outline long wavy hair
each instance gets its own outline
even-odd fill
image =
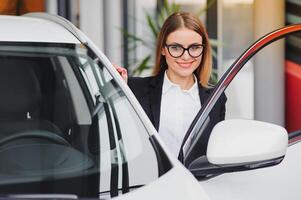
[[[162,54],[162,50],[170,33],[171,33],[181,28],[186,28],[194,31],[201,35],[204,44],[204,48],[202,56],[202,60],[198,68],[194,72],[198,79],[200,83],[203,87],[208,87],[208,84],[210,77],[212,69],[212,57],[210,44],[207,32],[204,26],[200,20],[192,14],[184,12],[176,12],[169,16],[165,21],[160,31],[157,41],[156,55],[155,62],[155,66],[153,71],[153,75],[157,75],[168,68],[165,58]]]

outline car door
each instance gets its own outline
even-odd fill
[[[211,199],[300,199],[301,195],[298,191],[298,187],[301,183],[301,173],[298,172],[301,166],[301,159],[298,154],[301,150],[301,146],[300,139],[301,131],[296,131],[288,134],[289,143],[285,158],[278,155],[265,160],[260,160],[261,153],[258,153],[256,162],[236,162],[221,164],[214,164],[210,163],[209,152],[212,141],[213,133],[218,125],[213,128],[208,127],[210,123],[211,114],[215,107],[219,103],[225,91],[228,98],[226,107],[228,108],[232,105],[238,106],[239,101],[244,93],[240,90],[237,97],[230,94],[236,78],[240,76],[239,72],[244,67],[250,65],[250,60],[270,47],[274,42],[284,38],[292,34],[300,34],[301,28],[301,24],[297,24],[280,29],[268,34],[257,41],[242,54],[231,66],[222,77],[206,102],[198,113],[184,139],[181,150],[180,157],[184,165],[200,180],[200,184],[206,191]],[[220,152],[233,148],[239,155],[246,145],[252,147],[255,152],[263,146],[269,146],[271,142],[274,142],[274,138],[263,135],[260,135],[261,130],[257,123],[262,124],[256,121],[254,126],[247,126],[252,130],[239,130],[240,122],[251,123],[253,119],[236,120],[244,117],[231,113],[227,110],[225,123],[229,125],[229,121],[233,120],[233,128],[242,133],[248,131],[251,133],[249,143],[252,143],[255,136],[263,139],[258,147],[255,145],[259,143],[249,144],[248,141],[240,141],[240,137],[230,138],[233,136],[226,126],[220,126],[225,128],[218,133],[228,135],[229,146],[220,150]],[[193,157],[195,151],[200,148],[199,143],[205,144],[207,148],[205,152],[197,158]],[[231,139],[240,143],[240,148],[231,147]],[[208,133],[208,138],[203,136]],[[253,131],[254,137],[251,136]],[[282,127],[278,127],[280,131]],[[225,141],[220,141],[221,144]],[[245,159],[242,157],[238,159]]]

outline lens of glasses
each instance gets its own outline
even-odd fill
[[[193,45],[188,48],[185,48],[179,45],[166,45],[171,56],[176,58],[181,57],[184,53],[185,50],[187,50],[190,56],[196,58],[194,57],[198,57],[202,54],[203,50],[203,45]]]
[[[189,55],[192,57],[197,57],[201,55],[203,51],[203,46],[201,45],[192,45],[194,46],[190,46],[188,50]]]
[[[182,56],[182,55],[184,52],[185,51],[184,48],[178,45],[170,45],[169,47],[168,45],[168,50],[171,56],[175,57],[179,57]]]

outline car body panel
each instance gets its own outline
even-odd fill
[[[0,41],[8,41],[31,42],[35,42],[58,43],[70,43],[79,44],[80,42],[69,32],[63,27],[55,23],[48,20],[41,19],[29,17],[4,16],[3,16],[1,16],[0,21],[1,26],[0,37]]]
[[[213,200],[222,199],[226,200],[241,199],[247,200],[262,199],[282,200],[284,199],[297,200],[301,199],[301,193],[299,189],[301,182],[301,173],[299,172],[301,168],[301,159],[300,155],[301,149],[301,144],[300,142],[288,147],[286,155],[283,161],[279,165],[271,167],[247,171],[230,173],[224,174],[205,181],[200,181],[200,185],[208,194],[209,198]]]

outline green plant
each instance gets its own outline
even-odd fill
[[[168,16],[175,12],[179,12],[181,9],[181,5],[177,4],[174,2],[170,3],[169,4],[167,0],[163,0],[163,5],[160,10],[156,14],[154,18],[148,13],[146,12],[147,27],[149,28],[152,34],[152,37],[150,41],[146,39],[127,32],[123,31],[128,40],[131,44],[132,48],[128,51],[135,50],[137,45],[142,45],[152,50],[152,53],[145,56],[142,60],[136,61],[129,63],[137,66],[133,69],[128,71],[130,75],[140,75],[144,70],[152,68],[154,65],[154,57],[156,40],[160,30],[164,22]],[[210,0],[206,7],[202,7],[194,14],[199,17],[205,13],[208,9],[216,0]],[[217,75],[216,70],[213,70],[211,81],[213,84],[217,82]],[[214,39],[210,39],[211,45],[213,47],[220,45],[218,41]],[[216,53],[213,49],[212,52],[213,56],[216,57]]]

